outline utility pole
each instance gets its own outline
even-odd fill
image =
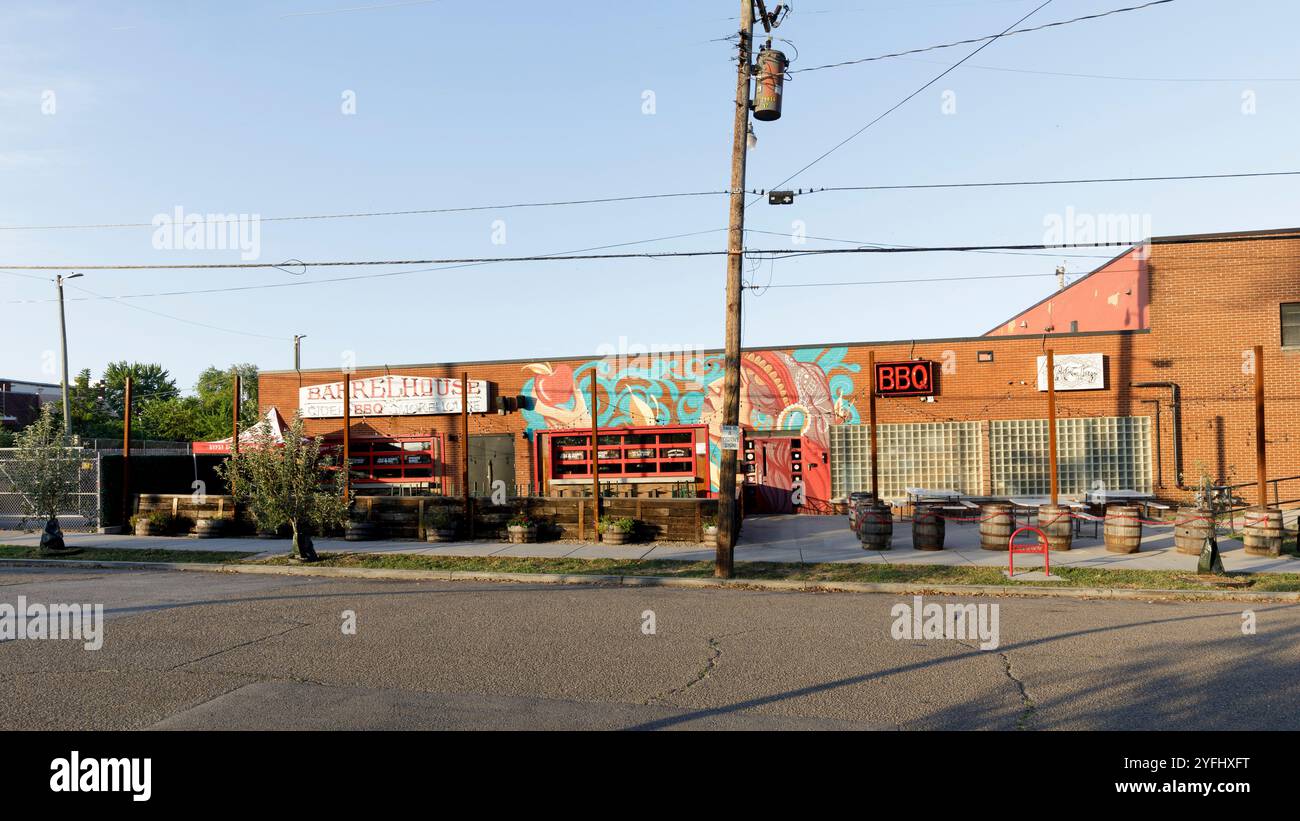
[[[749,126],[751,62],[754,16],[754,0],[741,0],[730,190],[730,216],[728,240],[723,405],[722,426],[739,425],[740,350],[746,163]],[[736,537],[736,497],[737,451],[724,449],[721,453],[718,504],[718,529],[714,576],[727,579],[732,575],[734,548]]]
[[[66,437],[71,435],[70,403],[69,396],[69,376],[65,314],[64,306],[63,285],[64,280],[84,276],[75,272],[66,277],[62,275],[56,275],[56,285],[59,307],[62,366],[62,410]]]
[[[1055,380],[1055,370],[1054,349],[1047,349],[1045,356],[1048,408],[1049,473],[1050,504],[1055,507],[1059,502],[1058,461],[1056,413]]]

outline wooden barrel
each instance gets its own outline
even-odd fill
[[[941,507],[933,505],[917,505],[914,512],[912,526],[913,549],[925,551],[935,551],[943,549],[946,529]]]
[[[886,504],[873,499],[863,504],[861,511],[858,534],[864,550],[890,550],[892,541],[893,527],[892,509]]]
[[[1107,508],[1103,528],[1106,551],[1117,553],[1134,553],[1139,551],[1142,528],[1140,517],[1140,507],[1128,505],[1113,505]]]
[[[1205,539],[1209,537],[1213,531],[1213,513],[1196,507],[1180,507],[1176,513],[1174,533],[1175,537],[1175,548],[1178,553],[1188,555],[1200,555]]]
[[[194,531],[196,538],[214,538],[223,535],[224,527],[224,520],[213,518],[203,518],[196,521]]]
[[[1069,551],[1072,546],[1073,522],[1070,508],[1062,505],[1043,504],[1038,507],[1037,526],[1046,535],[1050,550],[1057,551]]]
[[[874,500],[874,495],[867,492],[853,492],[849,494],[849,522],[850,528],[854,533],[858,533],[861,521],[862,511],[865,506]]]
[[[1282,526],[1282,514],[1280,509],[1252,509],[1245,512],[1244,544],[1246,552],[1252,555],[1276,557],[1280,555],[1283,537]]]
[[[1005,503],[988,503],[980,506],[980,545],[982,549],[996,551],[1004,551],[1008,549],[1009,540],[1013,530],[1013,510],[1012,505]]]

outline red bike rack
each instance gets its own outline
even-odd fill
[[[1011,534],[1008,547],[1009,559],[1009,576],[1014,576],[1014,554],[1019,553],[1042,553],[1044,560],[1044,573],[1050,576],[1049,544],[1046,534],[1039,528],[1025,526],[1017,529]],[[1017,545],[1015,540],[1019,534],[1027,531],[1037,534],[1038,544],[1032,546],[1027,544]]]

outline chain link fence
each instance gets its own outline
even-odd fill
[[[99,525],[100,472],[98,454],[91,450],[80,448],[69,448],[75,459],[69,464],[70,476],[77,489],[68,508],[57,513],[60,524],[64,532],[95,532]],[[20,473],[23,464],[17,459],[17,449],[0,448],[0,530],[40,529],[45,524],[40,516],[33,517],[25,498],[20,490],[24,478]]]

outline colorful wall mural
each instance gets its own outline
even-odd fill
[[[523,366],[534,375],[523,386],[523,394],[531,399],[532,407],[522,411],[530,439],[535,430],[584,428],[590,425],[590,373],[595,369],[600,412],[598,424],[603,427],[678,424],[708,425],[712,491],[718,489],[722,415],[723,355],[651,354],[636,356],[611,356],[574,366],[541,362]],[[823,465],[807,474],[805,493],[811,504],[830,498],[830,471],[822,458],[829,455],[831,425],[860,422],[860,416],[851,399],[860,365],[844,363],[847,347],[746,352],[742,357],[740,423],[750,437],[773,431],[799,431],[805,464]]]

